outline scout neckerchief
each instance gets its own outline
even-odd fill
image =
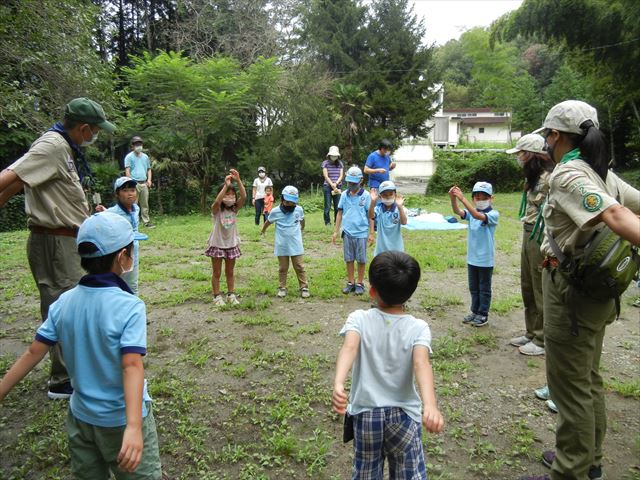
[[[76,156],[77,163],[74,163],[81,183],[84,187],[89,187],[93,185],[93,174],[85,157],[84,154],[77,144],[72,140],[60,122],[56,122],[53,127],[47,130],[60,134],[66,141]]]
[[[112,272],[107,273],[99,274],[91,274],[83,276],[78,283],[81,285],[94,288],[98,288],[117,287],[128,293],[134,294],[126,282],[118,275]]]

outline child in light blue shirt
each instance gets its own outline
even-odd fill
[[[341,194],[338,206],[338,212],[335,223],[335,229],[332,236],[332,241],[334,245],[342,227],[343,253],[347,271],[348,281],[342,292],[346,294],[353,292],[357,295],[361,295],[365,293],[364,278],[366,262],[366,251],[369,228],[369,217],[368,213],[371,202],[371,198],[368,192],[362,188],[363,176],[361,169],[354,166],[347,171],[345,179],[349,188]],[[357,278],[357,283],[355,279],[354,261],[358,263]]]
[[[495,248],[494,239],[495,231],[499,218],[499,212],[492,208],[492,185],[487,182],[477,182],[474,186],[472,192],[473,204],[467,200],[457,186],[452,187],[449,192],[453,211],[462,218],[469,221],[467,253],[468,279],[471,296],[471,312],[463,318],[463,322],[478,327],[488,325],[488,316],[491,300],[491,285],[494,262],[494,254]],[[464,211],[458,207],[457,200],[461,201],[465,207]]]
[[[279,285],[277,296],[281,298],[287,295],[287,277],[290,260],[298,279],[301,297],[306,298],[310,297],[303,260],[304,249],[302,239],[302,232],[305,226],[304,211],[297,203],[299,198],[297,189],[292,186],[286,186],[282,192],[282,198],[280,206],[272,209],[267,220],[264,224],[261,232],[263,236],[270,224],[275,224],[275,239],[274,254],[278,257],[279,265]]]
[[[339,334],[344,337],[344,343],[338,355],[332,398],[334,412],[346,416],[345,425],[352,424],[354,443],[353,478],[382,478],[382,470],[386,458],[389,466],[389,479],[408,478],[426,480],[427,476],[422,440],[421,424],[431,433],[443,431],[444,419],[437,406],[432,369],[429,359],[431,351],[431,332],[427,323],[404,312],[404,304],[416,290],[420,277],[420,267],[416,260],[403,252],[387,251],[375,257],[369,267],[370,295],[377,308],[356,311],[350,314]],[[353,367],[350,394],[345,389],[346,378]]]
[[[407,221],[407,217],[403,205],[405,200],[396,193],[396,185],[391,181],[385,181],[379,184],[378,192],[380,196],[379,199],[376,192],[372,190],[371,195],[371,203],[369,209],[370,224],[369,235],[369,245],[372,245],[374,240],[374,224],[377,224],[377,238],[374,256],[385,251],[404,251],[404,247],[401,229],[401,225],[406,225]]]

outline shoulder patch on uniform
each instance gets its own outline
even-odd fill
[[[599,210],[602,205],[602,199],[600,195],[596,193],[586,193],[583,197],[583,206],[587,211],[592,212]]]

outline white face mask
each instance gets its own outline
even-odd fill
[[[266,173],[264,172],[259,172],[258,175],[260,178],[264,178],[266,175]]]
[[[395,203],[395,198],[385,199],[386,198],[381,198],[381,201],[384,205],[389,206]]]
[[[85,147],[90,145],[94,143],[98,138],[99,131],[98,133],[92,134],[91,140],[87,141],[83,141],[80,145],[81,147]]]
[[[236,199],[234,198],[223,198],[223,202],[226,206],[230,207],[236,204]]]
[[[475,205],[477,210],[484,210],[491,206],[491,201],[489,200],[478,200],[480,201],[475,201]]]
[[[143,151],[143,147],[140,145],[136,146],[135,145],[134,150],[135,152],[139,153]]]

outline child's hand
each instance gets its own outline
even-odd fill
[[[334,245],[338,244],[336,243],[337,237],[337,232],[334,231],[332,235],[332,242]]]
[[[343,415],[347,412],[346,411],[348,396],[345,391],[343,386],[335,386],[333,391],[332,398],[332,402],[333,412]]]
[[[97,212],[101,212],[106,211],[106,209],[102,204],[98,204],[97,206],[96,204],[95,211]]]
[[[143,449],[143,441],[141,427],[134,427],[126,426],[123,436],[122,446],[117,458],[119,468],[126,472],[134,472],[140,462]]]
[[[424,409],[422,416],[422,422],[426,430],[431,433],[438,433],[442,431],[444,426],[444,419],[441,413],[436,406],[426,406],[425,404]]]
[[[371,190],[370,195],[372,204],[373,202],[374,204],[377,200],[379,196],[377,190]]]
[[[370,233],[368,237],[368,244],[369,246],[373,246],[375,241],[375,237],[373,233]]]
[[[455,197],[454,192],[454,190],[458,187],[454,185],[449,189],[448,194],[452,200]]]
[[[398,207],[402,207],[404,204],[404,198],[400,195],[396,195],[396,204]]]
[[[225,184],[227,187],[231,186],[232,175],[227,175],[225,178]]]
[[[240,176],[238,171],[234,169],[230,169],[230,174],[233,179],[237,182],[240,182]]]

